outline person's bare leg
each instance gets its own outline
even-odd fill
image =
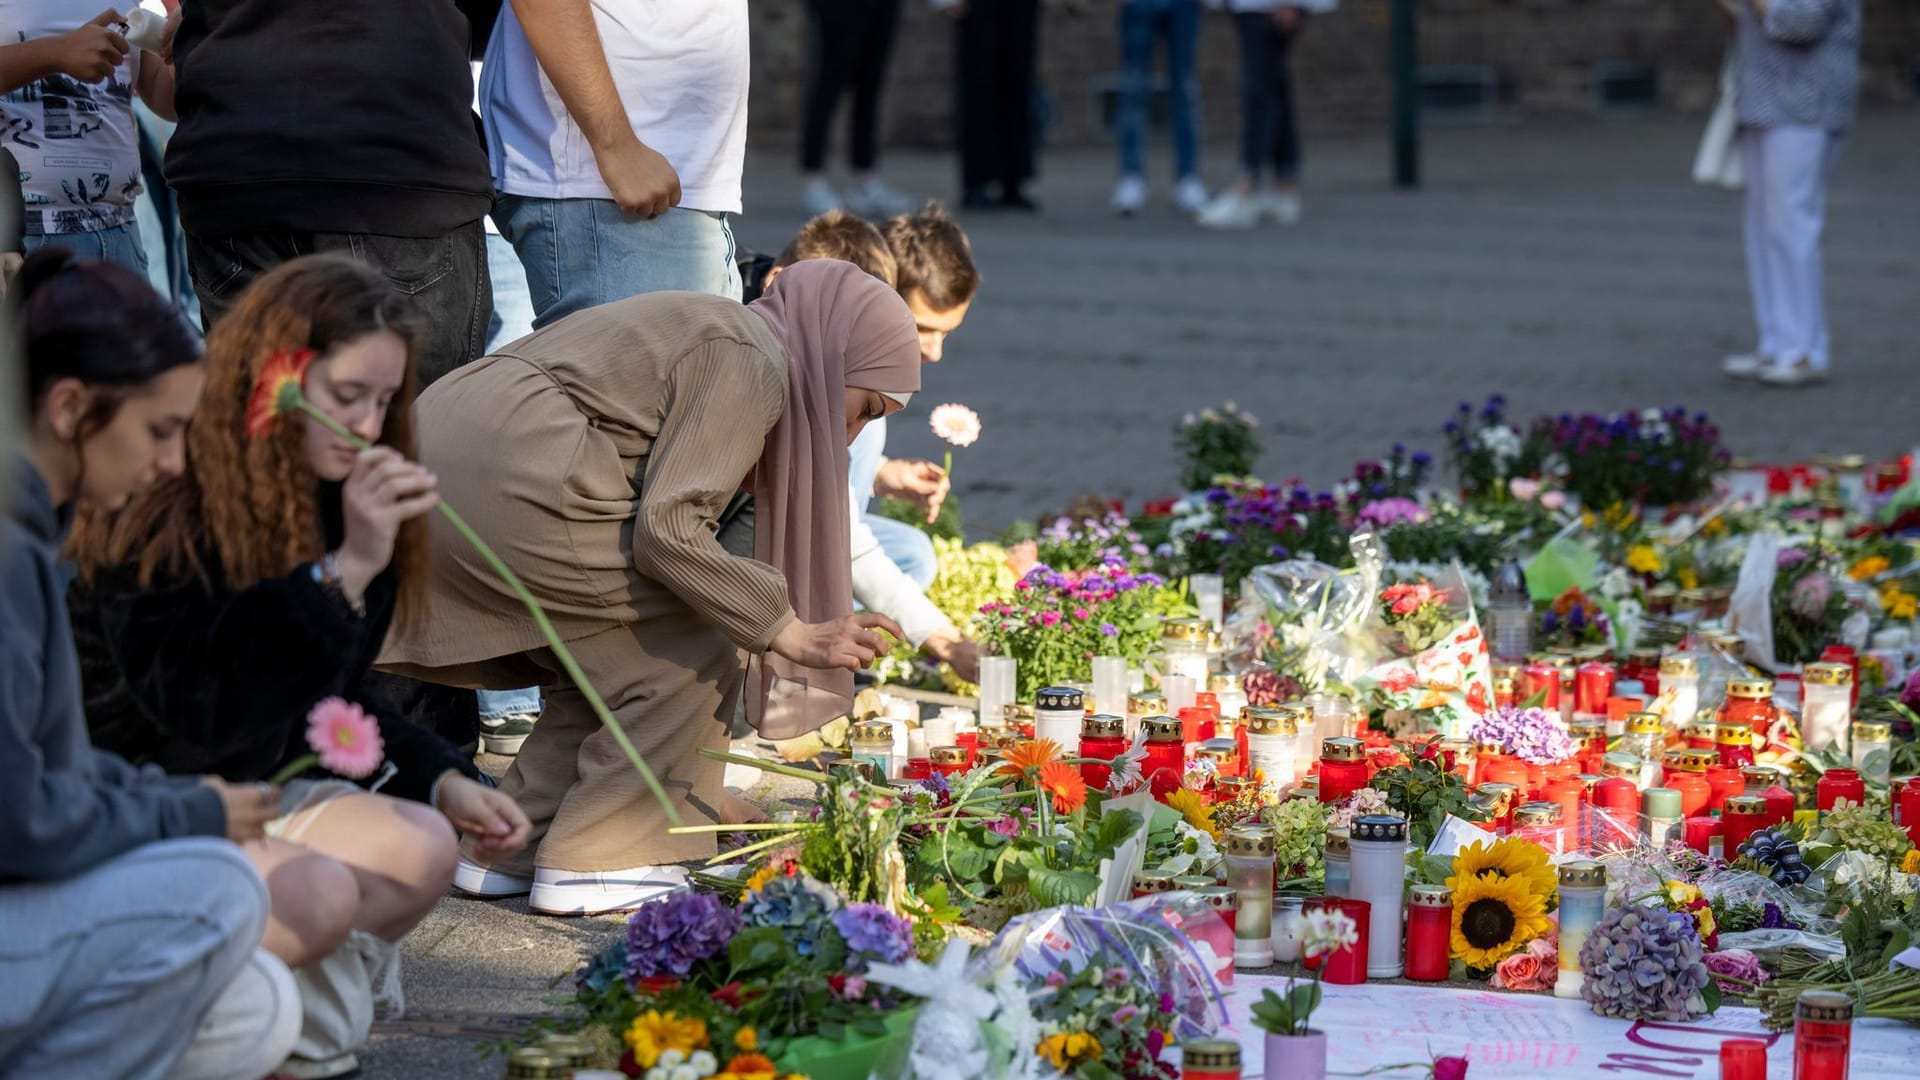
[[[397,941],[419,923],[445,893],[452,880],[458,855],[457,839],[450,823],[437,811],[427,806],[368,793],[356,793],[332,799],[298,837],[301,845],[331,857],[350,868],[359,887],[360,905],[352,926],[388,941]]]
[[[268,839],[244,845],[244,851],[267,884],[270,896],[270,917],[260,945],[291,968],[299,968],[319,960],[339,948],[351,930],[360,907],[360,887],[352,870],[333,858],[282,840]]]

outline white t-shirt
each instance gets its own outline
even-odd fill
[[[106,80],[93,85],[63,74],[54,74],[0,96],[0,139],[20,164],[26,235],[72,234],[113,228],[134,221],[134,202],[142,187],[138,139],[132,104],[142,53],[134,48]],[[0,44],[8,45],[68,33],[93,20],[104,10],[100,0],[0,0]]]
[[[592,0],[592,9],[609,68],[633,130],[641,141],[663,155],[679,174],[683,208],[739,213],[746,136],[750,59],[746,0]],[[587,141],[537,61],[510,4],[506,4],[486,52],[480,90],[494,185],[507,194],[551,198],[611,198]]]

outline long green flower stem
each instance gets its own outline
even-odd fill
[[[632,744],[553,627],[543,608],[518,576],[450,505],[443,501],[436,505],[442,515],[474,548],[488,565],[507,585],[528,611],[567,675],[572,680],[623,753],[635,768],[674,826],[681,826],[681,818],[660,782]],[[312,405],[302,393],[293,404],[303,412],[319,421],[333,433],[361,450],[371,449],[370,444]]]

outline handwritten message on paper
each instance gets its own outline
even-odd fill
[[[1765,1032],[1754,1010],[1732,1007],[1688,1024],[1634,1023],[1597,1017],[1584,1002],[1487,991],[1394,985],[1324,986],[1324,1004],[1314,1014],[1314,1027],[1328,1034],[1328,1073],[1356,1074],[1385,1065],[1423,1063],[1438,1055],[1466,1056],[1474,1079],[1540,1080],[1544,1077],[1668,1077],[1677,1080],[1715,1080],[1719,1076],[1718,1047],[1727,1038],[1749,1038],[1769,1042],[1769,1080],[1791,1080],[1792,1037]],[[1862,1021],[1855,1024],[1852,1069],[1853,1077],[1907,1076],[1920,1056],[1920,1029],[1885,1021]],[[1243,1074],[1252,1078],[1264,1072],[1264,1035],[1250,1023],[1250,1007],[1264,989],[1283,989],[1285,978],[1239,975],[1228,1002],[1234,1030],[1227,1034],[1243,1044]],[[1421,1070],[1410,1069],[1398,1075],[1417,1076]]]

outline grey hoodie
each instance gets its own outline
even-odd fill
[[[56,561],[66,528],[36,467],[17,458],[10,511],[0,543],[0,882],[39,881],[73,876],[143,844],[164,838],[226,835],[225,813],[217,792],[190,777],[170,777],[155,768],[137,769],[117,756],[91,747],[84,715],[78,666],[64,596],[67,579]]]

